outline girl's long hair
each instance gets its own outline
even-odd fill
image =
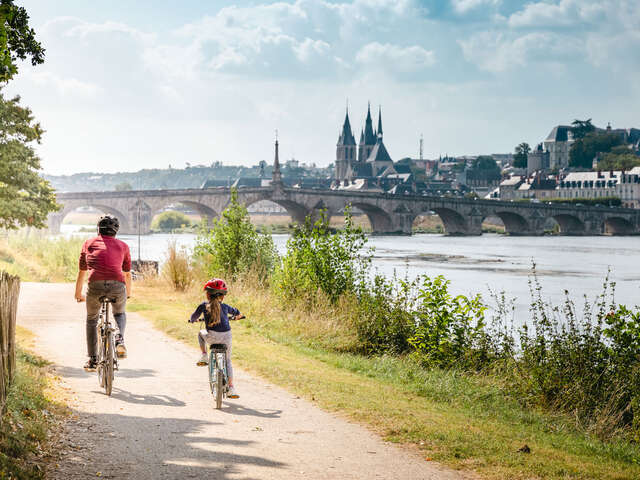
[[[210,327],[214,326],[220,323],[220,318],[221,306],[223,295],[218,294],[214,294],[206,293],[209,301],[206,307],[206,311],[208,315],[208,320],[207,325]]]

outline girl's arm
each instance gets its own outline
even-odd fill
[[[200,317],[204,312],[206,308],[204,304],[200,304],[192,314],[189,320],[189,323],[193,323],[198,321]]]

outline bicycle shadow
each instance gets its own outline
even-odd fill
[[[186,403],[182,401],[166,395],[144,395],[132,393],[113,386],[111,397],[127,403],[159,406],[176,407],[182,407],[186,405]],[[100,394],[105,392],[101,391],[95,390],[92,393]]]
[[[226,413],[234,415],[247,416],[251,416],[263,418],[280,418],[282,411],[283,410],[271,409],[258,410],[243,406],[234,402],[227,401],[223,402],[223,407],[219,412]]]
[[[57,374],[62,377],[82,378],[87,376],[96,375],[96,372],[86,372],[83,368],[58,365],[54,365],[54,369]],[[115,374],[117,377],[130,378],[140,378],[157,376],[157,371],[152,369],[118,369]]]

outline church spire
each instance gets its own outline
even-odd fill
[[[272,184],[282,184],[282,178],[280,169],[279,156],[279,150],[278,133],[276,129],[275,150],[274,165],[272,179]]]
[[[379,106],[379,115],[378,122],[377,135],[378,137],[382,137],[383,133],[382,127],[381,112],[381,106]]]
[[[364,137],[365,141],[365,145],[374,145],[376,142],[376,138],[373,129],[371,114],[370,109],[370,103],[369,101],[367,115],[365,123]]]

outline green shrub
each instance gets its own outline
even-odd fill
[[[189,227],[191,226],[191,221],[184,213],[176,211],[164,211],[157,216],[154,220],[152,225],[152,229],[168,232],[178,229]]]
[[[371,262],[371,254],[361,254],[367,241],[364,233],[360,227],[354,226],[349,208],[345,212],[345,229],[336,231],[329,227],[329,219],[325,211],[320,212],[320,218],[314,222],[308,216],[303,226],[296,226],[287,244],[287,252],[282,261],[281,267],[277,270],[274,283],[282,296],[291,300],[301,299],[312,300],[319,289],[334,304],[342,294],[355,292],[366,276]]]
[[[232,190],[230,205],[222,212],[222,218],[215,220],[210,230],[202,229],[199,234],[194,251],[194,255],[197,260],[201,261],[208,276],[225,275],[235,279],[239,274],[256,269],[263,278],[268,277],[278,262],[279,258],[271,234],[259,234],[251,223],[246,207],[238,203],[236,190]]]
[[[460,295],[453,297],[448,290],[450,282],[440,275],[432,279],[426,275],[421,278],[415,313],[416,317],[416,324],[415,331],[408,341],[415,349],[415,353],[425,365],[449,368],[454,366],[463,367],[468,365],[468,361],[474,354],[484,337],[484,313],[486,308],[482,302],[480,295],[470,298]]]
[[[399,354],[405,353],[413,349],[409,341],[415,330],[415,319],[410,307],[415,299],[415,284],[406,280],[389,279],[377,274],[372,281],[365,282],[359,289],[358,294],[357,309],[354,316],[354,323],[359,342],[359,351],[368,354],[380,354],[384,353]]]

